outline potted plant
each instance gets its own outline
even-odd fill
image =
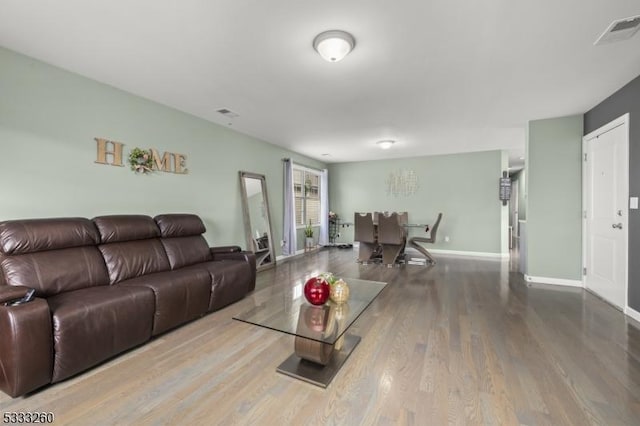
[[[305,226],[304,232],[306,239],[306,243],[305,245],[307,249],[313,248],[314,244],[314,238],[313,240],[314,231],[310,220],[308,224],[308,225]]]

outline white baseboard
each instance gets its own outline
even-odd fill
[[[507,259],[510,257],[509,253],[496,253],[486,252],[464,251],[449,250],[439,249],[434,249],[426,248],[430,253],[447,255],[467,257],[499,258],[503,259]],[[413,247],[407,246],[404,252],[416,254],[423,256],[418,250]],[[353,242],[353,248],[355,249],[359,247],[359,242]]]
[[[624,313],[628,316],[637,321],[640,322],[640,312],[639,312],[628,306],[624,309]]]
[[[306,253],[305,249],[300,249],[295,252],[295,254],[291,255],[284,255],[276,256],[276,262],[281,261],[286,261],[295,257],[302,255]],[[316,252],[322,249],[324,247],[320,246],[318,246],[315,248],[311,250]]]
[[[548,277],[530,276],[525,274],[524,277],[526,282],[531,282],[545,284],[558,285],[563,286],[578,287],[583,288],[584,286],[582,280],[575,280],[555,278]]]
[[[510,258],[509,253],[478,252],[474,251],[461,251],[455,250],[437,249],[433,249],[426,247],[429,252],[435,254],[439,254],[456,256],[471,257],[496,258],[506,259]],[[412,247],[407,247],[407,252],[412,252],[419,253],[419,251]]]
[[[305,250],[303,249],[295,251],[295,254],[291,255],[284,255],[276,256],[276,262],[281,261],[285,261],[305,253]]]

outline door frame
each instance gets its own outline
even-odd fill
[[[512,224],[512,241],[510,241],[510,247],[515,248],[518,237],[519,231],[519,223],[518,219],[519,213],[519,179],[515,180],[517,181],[512,181],[512,186],[510,203],[510,207],[513,207],[513,213],[510,208],[510,221]]]
[[[623,126],[623,132],[625,136],[624,145],[625,160],[623,165],[625,173],[625,183],[626,211],[624,231],[624,236],[626,247],[625,254],[623,277],[624,275],[624,306],[621,307],[626,314],[628,307],[628,296],[629,244],[629,231],[628,227],[629,219],[629,118],[630,114],[626,113],[584,136],[582,146],[582,186],[583,190],[582,197],[582,264],[583,268],[587,267],[587,221],[586,217],[587,207],[588,182],[587,175],[587,163],[584,159],[587,152],[587,146],[588,142],[611,130],[618,127]],[[587,282],[586,277],[583,273],[583,287],[593,293],[605,300],[602,296],[587,287]]]

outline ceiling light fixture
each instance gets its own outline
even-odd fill
[[[345,31],[337,30],[331,30],[320,33],[313,39],[313,46],[323,59],[330,62],[337,62],[344,58],[355,46],[355,40],[353,36]]]
[[[383,140],[376,142],[377,146],[381,148],[382,149],[388,149],[396,142],[393,140]]]

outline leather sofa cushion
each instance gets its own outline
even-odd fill
[[[91,245],[99,243],[99,236],[96,228],[90,220],[83,218],[54,218],[52,219],[38,219],[7,221],[0,223],[0,251],[8,255],[31,253],[42,251]]]
[[[137,277],[148,274],[170,270],[170,265],[163,247],[158,238],[134,241],[113,243],[100,245],[99,249],[102,254],[108,270],[110,284],[114,284],[128,279]]]
[[[155,297],[155,313],[152,334],[156,335],[168,330],[188,321],[195,319],[205,314],[208,308],[211,290],[211,277],[205,270],[178,270],[151,274],[121,282],[116,286],[141,286],[150,288],[153,292]]]
[[[68,291],[89,287],[108,285],[109,281],[106,268],[101,254],[95,246],[71,248],[47,251],[3,257],[0,265],[7,284],[12,285],[20,285],[36,289],[36,296],[49,296]]]
[[[161,232],[161,236],[164,238],[180,237],[189,236],[200,235],[204,233],[206,229],[201,219],[197,215],[189,214],[166,214],[162,215],[159,215],[154,218]]]
[[[101,286],[64,293],[47,299],[52,314],[54,351],[55,351],[52,382],[57,382],[84,370],[123,351],[145,342],[150,339],[154,312],[154,293],[148,288],[142,287]]]
[[[171,268],[175,270],[183,267],[211,260],[212,258],[207,242],[201,235],[193,236],[170,238],[162,238],[161,241],[167,255]]]
[[[196,269],[204,269],[211,275],[211,296],[209,304],[209,311],[213,311],[221,308],[241,299],[248,293],[251,282],[252,272],[249,264],[243,261],[229,260],[220,260],[201,263],[184,268],[185,270]]]
[[[150,216],[142,215],[111,215],[107,216],[97,216],[93,220],[100,234],[100,239],[103,244],[108,243],[147,239],[159,237],[160,231],[154,220]]]

